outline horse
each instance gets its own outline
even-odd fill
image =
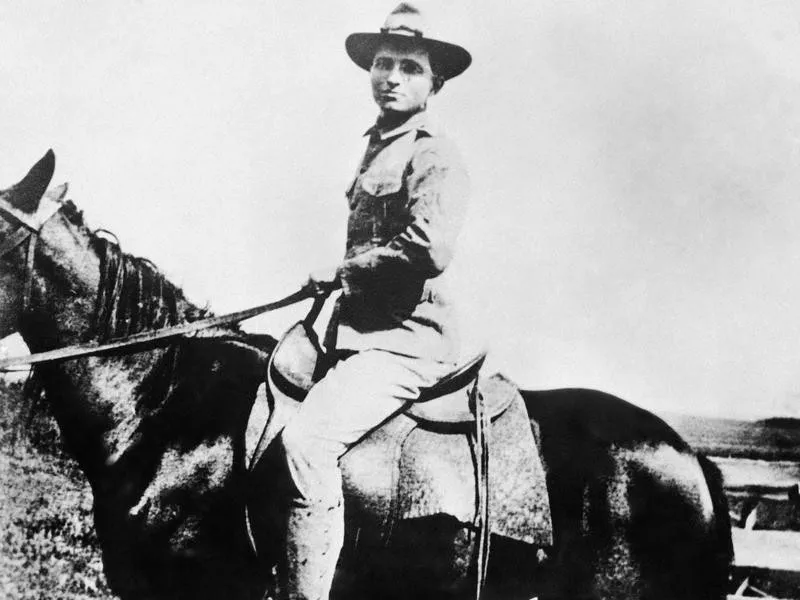
[[[123,599],[265,598],[275,593],[274,567],[281,549],[256,555],[246,523],[246,506],[253,481],[245,466],[245,427],[275,339],[243,333],[234,327],[213,330],[205,335],[153,342],[136,348],[37,365],[36,372],[66,445],[85,474],[93,492],[95,524],[109,587]],[[484,598],[672,600],[720,600],[725,598],[732,553],[730,525],[720,473],[709,460],[697,454],[661,419],[619,398],[593,390],[523,391],[524,401],[541,447],[553,519],[553,547],[537,548],[493,536]],[[50,150],[17,185],[0,192],[0,338],[18,330],[33,353],[91,341],[98,342],[195,319],[204,315],[148,261],[123,254],[111,235],[91,231],[62,186],[49,189],[55,158]],[[391,545],[374,557],[349,557],[345,547],[337,576],[336,598],[440,598],[468,596],[468,582],[476,576],[469,526],[444,517],[402,524]],[[280,494],[279,473],[260,469],[258,484]]]

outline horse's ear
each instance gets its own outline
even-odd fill
[[[55,155],[51,148],[30,170],[26,176],[18,183],[7,190],[0,192],[0,197],[4,197],[12,206],[25,213],[31,214],[35,213],[43,196],[47,190],[53,175],[55,167]]]

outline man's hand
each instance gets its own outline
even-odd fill
[[[338,265],[317,269],[311,272],[305,287],[310,288],[315,295],[326,295],[341,287],[341,283],[338,272],[340,266]]]

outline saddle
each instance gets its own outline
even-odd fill
[[[448,515],[486,535],[490,533],[539,546],[552,545],[552,528],[543,466],[524,403],[516,386],[500,374],[486,378],[479,374],[486,355],[481,353],[458,368],[433,387],[422,391],[418,401],[411,404],[406,411],[379,427],[347,452],[341,459],[348,529],[357,528],[361,542],[388,544],[394,527],[401,521],[437,515]],[[328,364],[311,325],[301,321],[288,330],[271,354],[265,383],[259,388],[248,423],[246,439],[246,462],[251,471],[295,412],[312,385],[323,376]]]

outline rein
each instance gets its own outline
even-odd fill
[[[305,286],[299,290],[277,301],[244,310],[160,329],[145,331],[128,336],[113,339],[106,343],[90,342],[24,356],[12,357],[0,360],[0,371],[15,371],[27,365],[58,361],[74,358],[96,355],[110,351],[150,344],[157,341],[180,336],[187,336],[203,330],[233,324],[270,311],[276,310],[319,295],[311,286]]]
[[[158,329],[153,329],[112,339],[104,343],[90,342],[33,354],[0,359],[0,372],[23,371],[30,365],[95,355],[110,351],[146,345],[160,340],[195,334],[202,330],[234,324],[267,312],[279,309],[310,298],[323,299],[331,292],[312,285],[306,286],[276,301],[241,311]],[[36,215],[27,215],[4,202],[0,202],[0,214],[8,221],[19,223],[20,227],[5,239],[0,245],[0,259],[28,240],[25,281],[23,296],[23,310],[27,311],[30,307],[33,279],[35,250],[41,228],[64,207],[60,200],[66,193],[66,185],[56,190],[55,199],[43,198]]]

